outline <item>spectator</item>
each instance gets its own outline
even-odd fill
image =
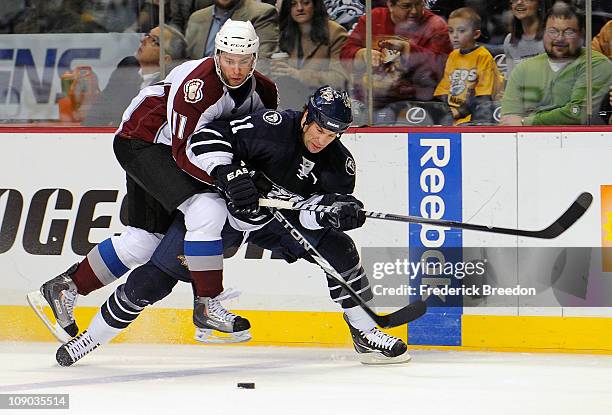
[[[503,14],[509,6],[509,1],[473,0],[426,0],[426,7],[436,14],[447,20],[451,12],[462,7],[468,7],[474,10],[481,18],[481,34],[478,42],[484,45],[493,53],[491,49],[497,47],[497,43],[501,47],[502,40],[508,32],[503,24]]]
[[[592,41],[592,49],[601,53],[608,57],[610,59],[612,59],[612,20],[606,23],[602,28],[598,34]],[[608,124],[612,124],[612,85],[610,85],[609,99],[607,103],[602,110],[605,114],[609,114]]]
[[[605,24],[605,25],[598,34],[593,38],[592,43],[592,49],[601,53],[606,56],[610,59],[612,59],[612,19]]]
[[[513,14],[511,31],[504,40],[504,51],[506,58],[506,78],[509,78],[511,72],[518,63],[525,59],[545,52],[542,39],[544,30],[544,22],[547,8],[546,0],[511,0],[511,9]]]
[[[159,65],[160,49],[159,36],[161,32],[159,27],[155,27],[142,38],[140,46],[133,56],[126,57],[118,65],[111,75],[105,88],[93,104],[83,123],[84,125],[97,126],[119,125],[123,112],[141,89],[160,80],[160,70]],[[165,25],[164,40],[166,54],[164,58],[168,70],[181,62],[185,55],[186,43],[182,34],[175,28],[169,25]]]
[[[547,15],[543,40],[546,53],[528,59],[518,65],[511,74],[502,102],[502,123],[506,125],[550,125],[581,124],[587,121],[586,104],[586,54],[583,46],[583,23],[571,6],[558,1]],[[608,86],[612,80],[612,64],[605,56],[593,50],[592,63],[592,79],[593,113],[598,111],[604,98],[607,97]]]
[[[159,0],[140,0],[140,7],[136,18],[133,24],[124,31],[128,32],[147,33],[155,27],[159,25]],[[166,23],[170,18],[170,4],[166,0],[164,10]]]
[[[322,0],[283,0],[280,11],[279,23],[280,31],[279,47],[282,52],[286,52],[289,56],[288,60],[271,60],[271,74],[283,94],[281,94],[281,107],[286,108],[299,108],[307,98],[322,85],[327,84],[335,88],[347,89],[348,79],[339,61],[340,50],[347,37],[347,32],[341,25],[329,19]]]
[[[170,0],[170,23],[184,32],[185,31],[187,22],[189,18],[194,12],[210,6],[215,2],[212,0]]]
[[[324,4],[330,19],[343,26],[347,31],[351,31],[365,11],[365,0],[324,0]],[[385,0],[373,0],[371,6],[372,10],[376,7],[385,7]]]
[[[83,8],[83,12],[82,19],[92,24],[96,24],[103,28],[103,32],[123,32],[127,30],[134,31],[138,19],[139,9],[139,3],[143,0],[74,0],[74,2],[81,3]]]
[[[214,5],[195,12],[189,18],[186,31],[188,57],[195,59],[213,55],[215,34],[228,19],[244,21],[250,20],[254,27],[260,40],[259,58],[268,58],[276,48],[279,39],[278,24],[278,14],[274,6],[253,0],[215,0]]]
[[[30,0],[27,4],[26,8],[14,19],[13,31],[17,34],[48,33],[79,33],[106,32],[105,28],[89,18],[88,14],[84,9],[83,5],[75,0],[58,0],[54,1],[44,0]]]
[[[346,68],[355,72],[356,92],[358,99],[364,100],[364,94],[360,86],[362,80],[359,75],[364,73],[367,65],[372,65],[374,70],[374,106],[379,109],[390,103],[405,100],[417,100],[424,101],[432,99],[434,90],[442,76],[447,55],[452,51],[446,23],[443,19],[424,8],[424,0],[388,0],[387,7],[372,9],[372,34],[373,46],[371,62],[366,61],[367,57],[365,46],[365,16],[362,16],[341,50],[341,59]]]
[[[472,8],[461,8],[451,12],[448,22],[449,36],[454,49],[448,57],[443,78],[436,89],[435,94],[448,104],[453,116],[455,125],[467,122],[478,122],[493,123],[493,101],[501,92],[503,88],[503,79],[491,54],[484,46],[477,45],[476,41],[480,36],[481,18]]]
[[[18,23],[19,20],[23,15],[26,9],[26,0],[14,0],[2,6],[4,7],[0,11],[0,34],[9,34],[14,32],[14,25]]]

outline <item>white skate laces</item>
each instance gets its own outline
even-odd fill
[[[373,347],[383,349],[390,350],[393,346],[399,339],[389,335],[379,330],[379,329],[375,327],[368,331],[359,330],[364,339]]]
[[[210,298],[209,303],[209,313],[215,317],[221,320],[232,322],[236,319],[237,315],[229,311],[222,306],[220,302],[221,301],[237,298],[241,293],[240,291],[237,291],[231,288],[225,290],[214,298]]]
[[[72,289],[62,291],[60,299],[62,303],[63,307],[66,311],[70,320],[74,322],[74,311],[73,311],[77,301],[78,295],[77,291]]]
[[[240,292],[230,288],[225,290],[220,294],[213,298],[207,298],[207,307],[206,312],[208,316],[206,323],[209,327],[196,327],[195,340],[204,343],[230,343],[245,342],[251,340],[251,335],[249,330],[250,324],[247,320],[229,311],[221,305],[221,301],[232,299],[239,296]],[[220,329],[221,325],[226,325],[233,326],[233,331],[228,331],[225,329]],[[217,325],[213,324],[215,320],[220,323]]]
[[[93,340],[89,334],[90,333],[85,332],[71,340],[63,346],[70,356],[74,362],[79,360],[90,352],[97,348],[99,344]]]

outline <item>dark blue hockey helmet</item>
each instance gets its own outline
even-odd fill
[[[308,113],[307,114],[306,123],[309,124],[314,121],[321,127],[339,134],[343,133],[351,125],[353,118],[352,119],[351,101],[347,92],[342,90],[337,90],[328,85],[319,88],[310,96],[307,106]]]

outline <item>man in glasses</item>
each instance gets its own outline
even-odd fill
[[[161,48],[160,43],[161,28],[156,27],[142,37],[139,47],[133,56],[129,56],[120,61],[117,67],[113,72],[105,88],[93,104],[84,121],[84,125],[95,126],[118,126],[121,120],[121,116],[124,110],[141,89],[160,81],[160,69],[159,64]],[[164,60],[168,70],[183,60],[185,56],[186,46],[185,38],[176,28],[166,25],[164,36],[165,49]]]
[[[558,2],[551,9],[547,16],[543,40],[545,53],[539,55],[521,62],[511,74],[502,103],[502,125],[554,125],[583,124],[587,123],[586,100],[587,93],[586,74],[587,61],[584,46],[583,20],[569,4]],[[592,63],[592,103],[593,113],[597,113],[606,94],[608,85],[612,82],[612,65],[604,55],[593,50]]]

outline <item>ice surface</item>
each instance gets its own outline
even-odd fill
[[[541,414],[548,415],[571,414],[612,414],[612,356],[594,355],[530,354],[412,350],[413,361],[407,364],[381,367],[364,366],[357,362],[355,353],[349,349],[286,348],[276,347],[160,345],[113,344],[99,348],[72,367],[64,368],[57,366],[54,359],[57,343],[0,343],[0,393],[70,393],[70,411],[54,410],[52,414],[187,414],[309,414],[377,414],[471,414]],[[255,390],[237,389],[237,382],[256,382]],[[19,410],[17,414],[41,414],[40,410]],[[0,409],[1,414],[12,412]]]

